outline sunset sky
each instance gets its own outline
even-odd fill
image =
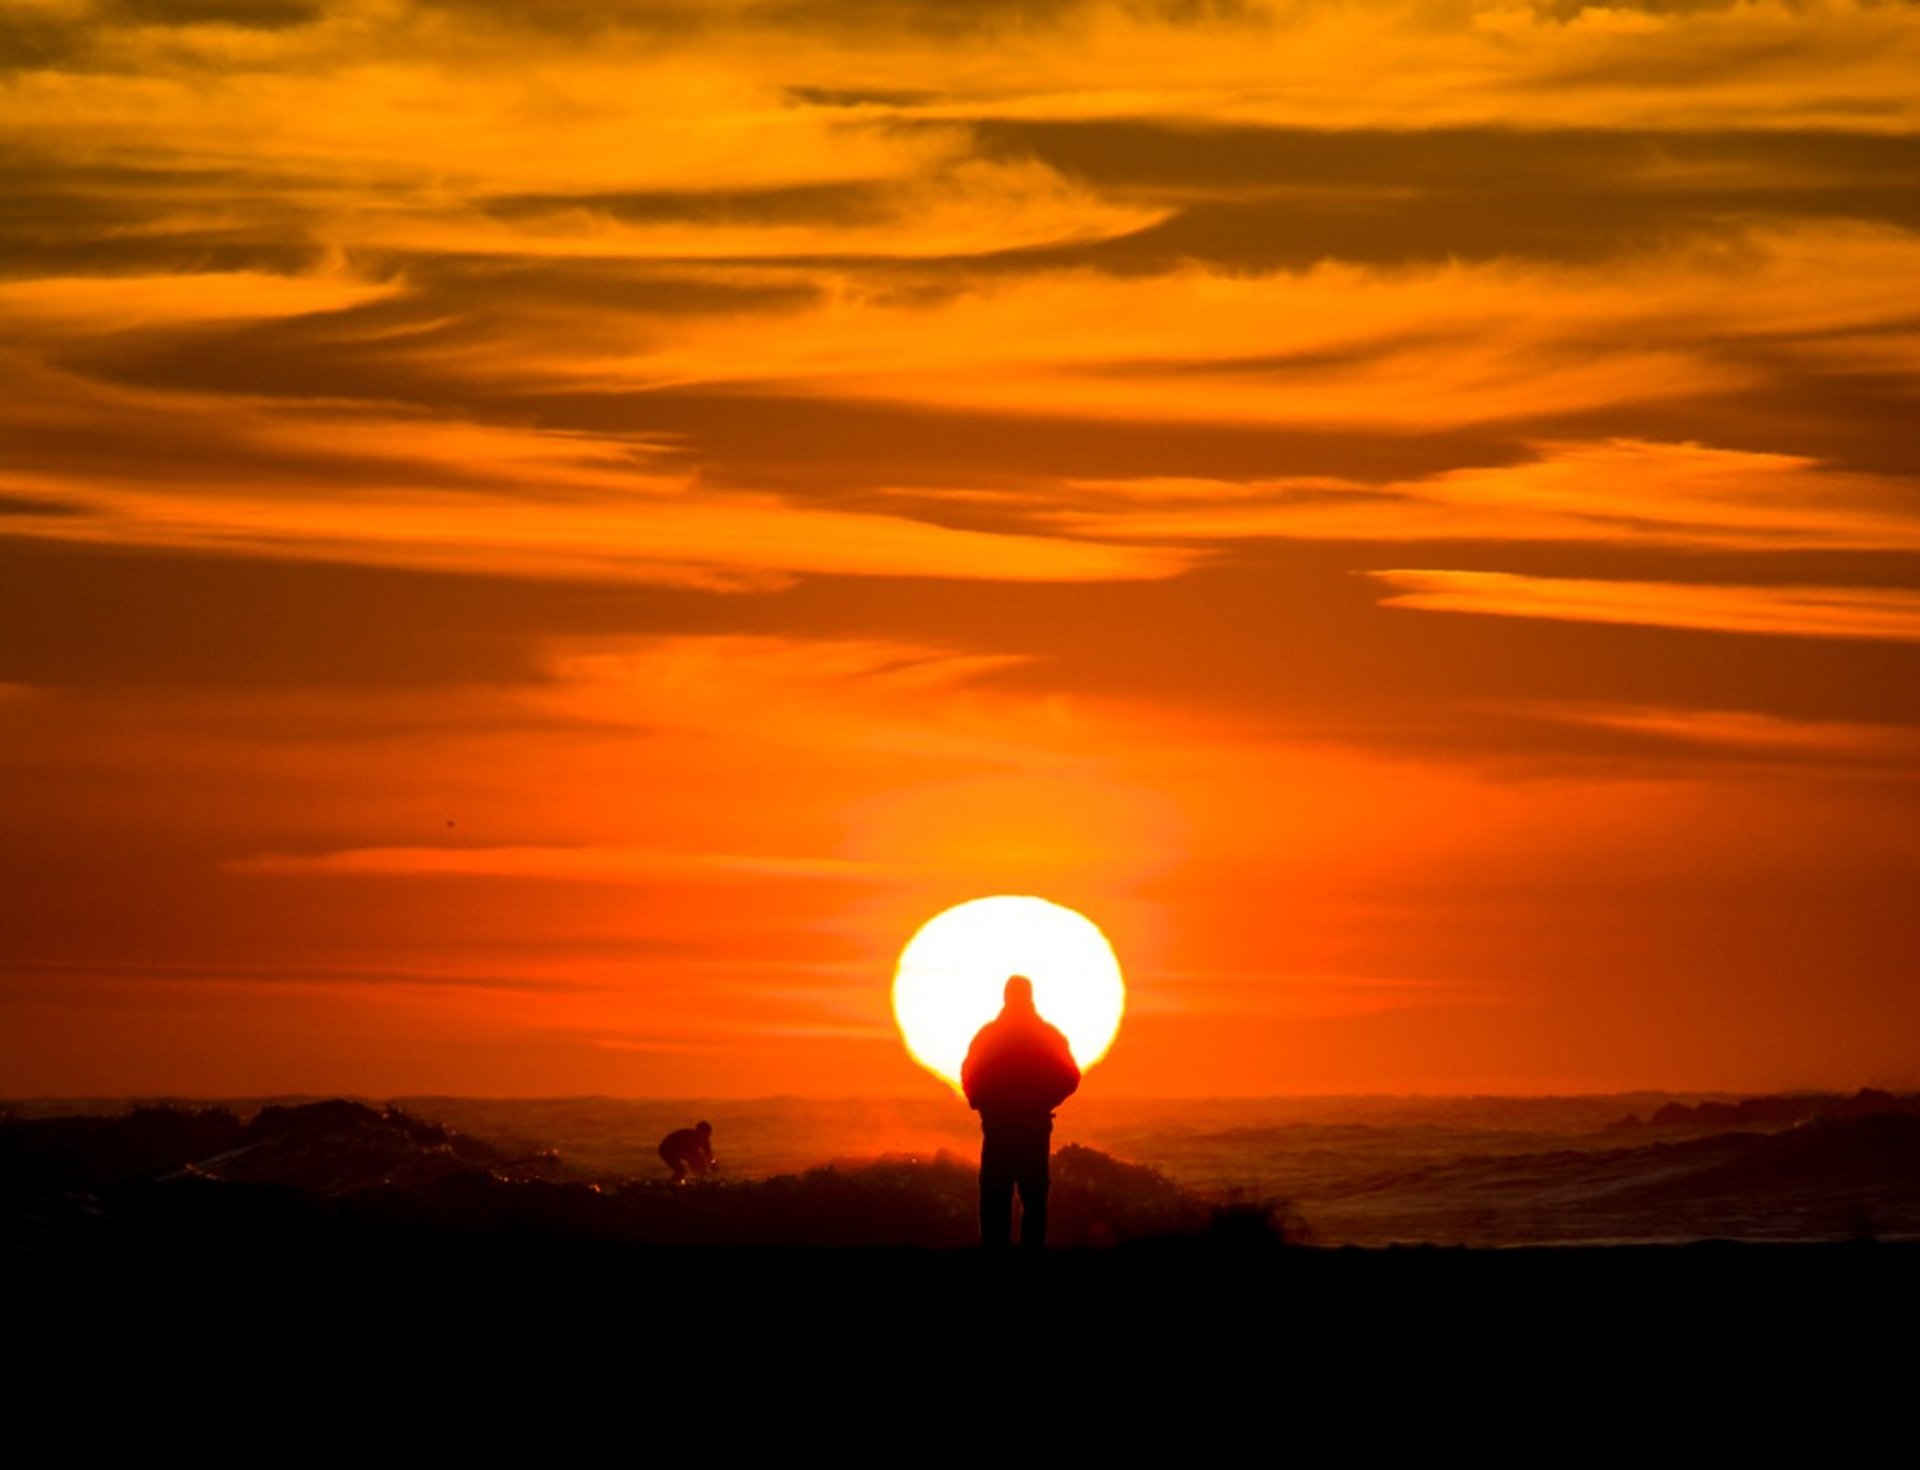
[[[984,893],[1038,894],[1084,911],[1110,936],[1132,988],[1120,1040],[1088,1085],[1116,1095],[1920,1086],[1920,6],[1898,3],[1235,3],[1231,0],[11,0],[0,35],[0,1093],[910,1094],[937,1088],[895,1036],[886,990],[900,946],[934,912]]]

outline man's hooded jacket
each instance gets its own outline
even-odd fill
[[[1044,1118],[1077,1089],[1081,1075],[1062,1032],[1036,1014],[1030,983],[1020,976],[1008,981],[1004,1010],[976,1034],[961,1070],[962,1087],[970,1106],[981,1113],[983,1124],[1029,1122]]]

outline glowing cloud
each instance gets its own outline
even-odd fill
[[[1920,592],[1888,589],[1730,586],[1533,577],[1491,572],[1388,570],[1368,574],[1395,590],[1385,605],[1420,610],[1624,624],[1748,634],[1920,642]]]

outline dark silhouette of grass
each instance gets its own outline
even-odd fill
[[[1304,1221],[1294,1215],[1288,1202],[1282,1199],[1258,1196],[1246,1191],[1232,1191],[1227,1198],[1211,1206],[1206,1234],[1210,1243],[1219,1248],[1239,1252],[1271,1251],[1287,1245],[1306,1244],[1311,1238],[1311,1233]]]
[[[5,1243],[38,1251],[111,1248],[181,1251],[402,1249],[442,1240],[469,1249],[539,1246],[959,1248],[978,1241],[978,1191],[976,1162],[943,1152],[931,1158],[893,1156],[753,1180],[714,1176],[677,1186],[663,1179],[566,1180],[552,1155],[514,1157],[450,1129],[418,1121],[401,1111],[335,1100],[263,1110],[244,1124],[232,1113],[142,1107],[120,1117],[0,1121],[0,1162],[5,1164]],[[1071,1145],[1056,1155],[1054,1241],[1063,1247],[1107,1245],[1207,1229],[1207,1204],[1159,1173]]]

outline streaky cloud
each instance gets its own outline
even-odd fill
[[[1417,610],[1584,622],[1618,623],[1734,634],[1920,642],[1920,592],[1904,589],[1785,586],[1731,586],[1538,577],[1499,572],[1395,569],[1365,573],[1393,590],[1383,605]]]
[[[1920,726],[1794,719],[1745,710],[1691,709],[1681,707],[1585,705],[1543,706],[1533,711],[1544,717],[1701,749],[1705,753],[1744,753],[1760,759],[1883,766],[1894,770],[1907,766],[1920,756]]]
[[[1263,484],[1163,478],[1082,485],[1091,509],[1049,510],[1044,517],[1083,534],[1166,542],[1233,541],[1268,538],[1380,541],[1590,542],[1642,548],[1673,546],[1776,552],[1831,550],[1908,552],[1920,550],[1920,515],[1914,514],[1914,484],[1905,478],[1839,470],[1805,457],[1699,445],[1618,440],[1535,443],[1533,457],[1515,464],[1458,468],[1416,480],[1374,484],[1321,477]]]
[[[442,846],[351,849],[317,854],[261,854],[229,862],[230,871],[250,875],[353,875],[399,877],[472,876],[536,878],[575,882],[639,884],[686,876],[831,880],[871,880],[881,873],[877,864],[809,855],[694,853],[639,847],[458,847]]]

